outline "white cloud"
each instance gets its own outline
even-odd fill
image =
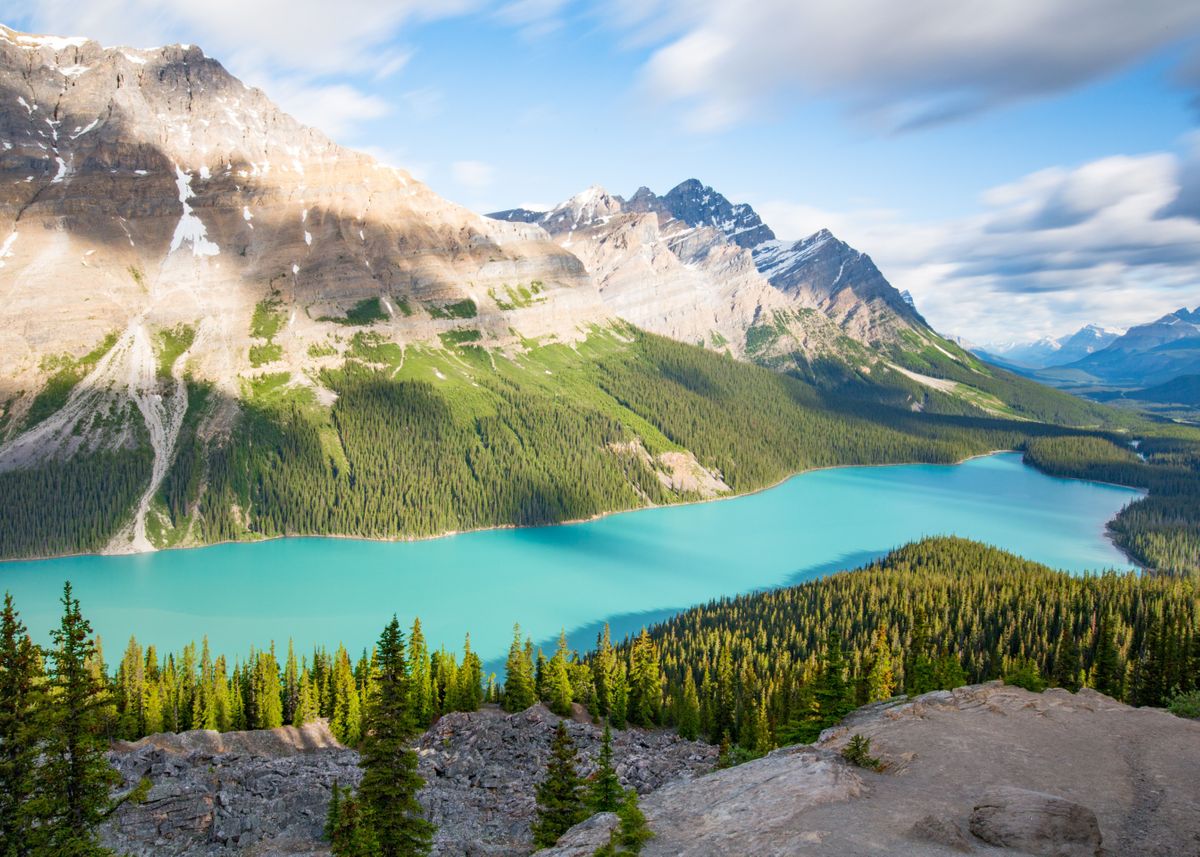
[[[895,287],[912,291],[922,312],[938,329],[984,342],[1066,333],[1090,321],[1120,327],[1147,320],[1184,305],[1200,305],[1200,219],[1170,213],[1188,171],[1176,156],[1164,153],[1099,159],[1075,168],[1042,170],[984,193],[979,214],[936,223],[912,223],[901,212],[879,209],[826,212],[785,202],[767,202],[755,207],[780,235],[803,236],[824,225],[853,246],[869,253]]]
[[[494,177],[494,168],[489,164],[474,160],[455,161],[451,166],[451,171],[454,181],[461,187],[469,190],[476,191],[484,189],[491,185]]]
[[[938,122],[1019,100],[1065,90],[1107,75],[1159,49],[1200,34],[1200,4],[1165,0],[1014,0],[968,4],[959,0],[845,0],[835,3],[759,0],[753,3],[732,3],[727,0],[661,0],[650,14],[633,15],[627,2],[619,5],[617,19],[637,33],[674,32],[647,63],[647,81],[655,93],[687,103],[690,123],[698,128],[720,129],[741,120],[780,92],[839,99],[867,120],[892,129]]]
[[[358,124],[384,116],[389,112],[389,104],[379,97],[365,93],[347,84],[342,83],[326,84],[308,81],[302,78],[284,77],[265,83],[263,87],[270,98],[282,108],[302,122],[317,128],[331,137],[338,138],[350,134]]]
[[[560,29],[563,24],[561,14],[569,0],[512,0],[499,8],[495,14],[500,21],[516,28],[526,38],[537,38],[548,35]]]
[[[333,136],[349,134],[356,124],[380,117],[387,109],[386,102],[363,91],[346,80],[352,74],[379,80],[399,71],[411,54],[393,45],[405,24],[459,14],[477,7],[483,0],[341,0],[334,9],[326,0],[207,0],[87,0],[3,0],[4,17],[40,32],[85,35],[105,44],[147,47],[178,42],[196,43],[248,83],[260,87],[301,120],[318,126]]]

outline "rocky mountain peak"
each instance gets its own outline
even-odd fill
[[[734,204],[714,189],[693,178],[680,183],[663,196],[658,196],[645,187],[641,187],[626,203],[627,210],[651,212],[679,220],[693,227],[701,226],[715,228],[740,247],[749,248],[776,237],[750,205],[744,203]]]
[[[552,232],[573,229],[603,221],[623,211],[621,201],[599,185],[593,185],[575,195],[544,215],[538,222]]]

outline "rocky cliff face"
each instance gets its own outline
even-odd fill
[[[281,302],[287,318],[274,368],[291,370],[304,382],[311,345],[337,350],[335,320],[363,299],[378,299],[389,317],[380,325],[385,336],[399,342],[437,341],[437,333],[461,323],[438,316],[438,307],[473,300],[483,341],[503,346],[523,336],[578,337],[578,327],[608,318],[580,262],[534,227],[490,221],[442,199],[409,175],[334,144],[318,131],[302,126],[193,45],[143,51],[105,47],[88,40],[33,36],[0,28],[0,238],[5,300],[0,303],[0,398],[10,439],[54,359],[78,359],[113,334],[119,341],[107,373],[90,386],[128,385],[136,394],[157,386],[152,367],[158,332],[189,324],[197,335],[185,358],[191,371],[236,396],[240,377],[249,373],[250,321],[256,302],[272,296]],[[540,301],[508,310],[492,297],[499,289],[538,282]],[[62,431],[25,446],[45,449]]]
[[[823,316],[771,286],[755,267],[754,258],[741,242],[767,229],[749,206],[733,206],[716,192],[691,180],[660,199],[644,188],[628,201],[597,187],[589,188],[548,212],[538,213],[519,209],[490,215],[503,220],[536,223],[582,261],[610,312],[640,327],[671,338],[727,352],[739,358],[786,364],[792,352],[809,357],[836,352],[839,332]],[[710,198],[711,206],[703,207],[704,199]]]
[[[903,331],[927,332],[928,328],[912,301],[907,299],[888,282],[869,257],[836,238],[826,229],[799,241],[768,241],[753,248],[755,264],[772,285],[805,304],[816,307],[855,340],[868,344],[897,344]]]
[[[147,802],[122,809],[105,831],[105,841],[120,852],[136,855],[261,855],[328,854],[321,836],[332,784],[356,785],[360,776],[357,753],[339,745],[322,722],[304,728],[228,734],[201,732],[154,736],[115,748],[112,761],[130,785],[147,775],[154,783]],[[417,742],[421,774],[427,781],[420,800],[437,826],[435,855],[524,855],[530,851],[529,827],[534,815],[534,789],[544,772],[557,717],[537,705],[523,713],[506,715],[494,708],[445,716]],[[614,764],[624,785],[646,794],[673,780],[689,779],[712,769],[717,751],[708,745],[683,741],[668,733],[614,732]],[[580,772],[591,772],[601,732],[589,724],[570,722],[568,728],[581,753]]]
[[[655,835],[643,852],[647,857],[736,855],[850,857],[885,854],[901,857],[937,857],[963,854],[1062,857],[1160,857],[1195,853],[1200,839],[1194,769],[1200,761],[1200,725],[1156,710],[1134,709],[1090,691],[1035,694],[996,683],[863,708],[812,746],[779,749],[765,758],[688,782],[667,785],[646,797],[641,804]],[[538,852],[541,857],[589,857],[607,838],[614,816],[603,814],[571,830],[555,849]],[[886,764],[882,773],[853,767],[839,753],[853,733],[870,737],[872,752]]]
[[[692,178],[660,197],[644,186],[627,200],[593,187],[546,213],[515,209],[489,215],[504,222],[538,224],[579,257],[596,279],[606,305],[617,315],[656,333],[725,350],[737,356],[782,368],[791,366],[790,354],[809,360],[832,356],[859,365],[847,340],[872,348],[912,347],[911,334],[920,342],[933,342],[934,336],[912,302],[889,283],[870,259],[824,230],[800,241],[780,241],[749,204],[735,204],[713,189]]]
[[[1033,693],[992,683],[869,706],[822,735],[817,745],[782,748],[757,761],[712,773],[716,749],[663,732],[615,732],[615,763],[624,785],[637,789],[655,836],[644,855],[813,857],[994,855],[1064,857],[1167,857],[1195,854],[1200,838],[1194,774],[1200,762],[1200,725],[1156,710],[1131,708],[1090,691]],[[331,785],[357,783],[357,753],[339,746],[320,723],[309,727],[224,735],[203,732],[156,736],[113,749],[112,761],[130,784],[147,775],[154,785],[147,803],[123,808],[104,831],[109,846],[135,855],[328,854],[320,837]],[[416,744],[427,785],[420,799],[438,826],[436,855],[520,855],[528,853],[534,786],[543,773],[556,718],[541,706],[510,716],[493,709],[444,717]],[[604,813],[574,828],[543,857],[589,857],[606,839],[615,817]],[[839,753],[854,734],[865,735],[886,767],[879,772],[851,766]],[[581,772],[590,773],[601,733],[589,724],[574,722],[568,726],[581,752]]]
[[[676,219],[690,226],[716,229],[737,246],[750,249],[766,241],[774,240],[776,236],[749,204],[743,203],[734,204],[710,186],[706,186],[696,179],[689,179],[676,186],[661,198],[645,187],[640,187],[625,205],[628,210],[636,212],[654,212],[666,219]]]

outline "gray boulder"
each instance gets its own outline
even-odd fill
[[[1014,849],[1039,857],[1098,857],[1101,853],[1101,835],[1096,815],[1092,810],[1071,801],[1049,794],[1012,787],[1001,787],[988,792],[975,807],[970,817],[970,830],[976,836],[991,845]]]

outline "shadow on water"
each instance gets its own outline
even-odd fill
[[[609,628],[611,640],[616,643],[636,635],[642,630],[664,622],[698,604],[616,614],[572,628],[566,632],[568,649],[581,653],[592,651],[606,624]],[[760,592],[796,585],[841,571],[860,568],[886,555],[891,549],[849,552],[829,561],[793,571],[777,586],[762,587],[748,592]],[[483,662],[484,675],[494,672],[501,680],[505,673],[506,655]],[[534,642],[535,653],[539,647],[549,658],[558,645],[558,635]],[[733,598],[745,593],[733,593],[721,598]]]

